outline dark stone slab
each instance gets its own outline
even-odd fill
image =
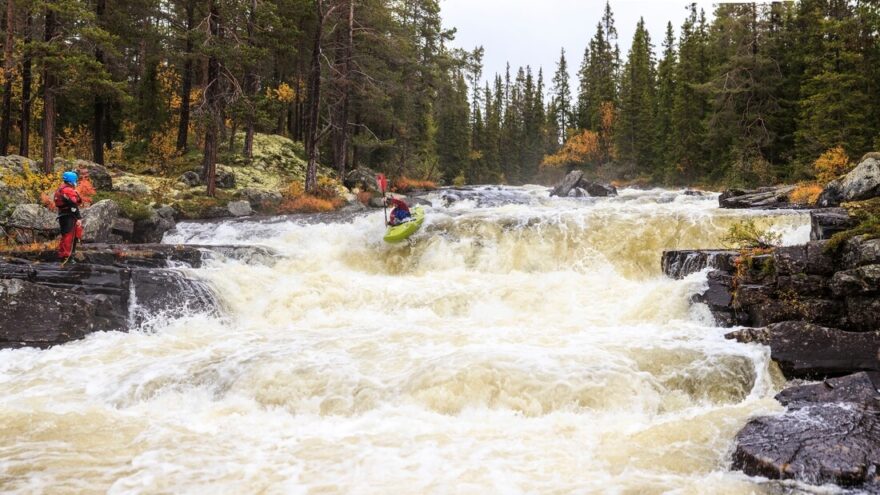
[[[673,250],[663,252],[661,262],[663,273],[670,278],[681,279],[709,267],[728,272],[732,272],[734,268],[734,261],[739,255],[738,251],[730,250]]]
[[[844,208],[827,208],[823,209],[810,211],[811,223],[811,240],[825,240],[829,239],[835,234],[849,229],[855,226],[857,223]]]

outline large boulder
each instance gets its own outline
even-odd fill
[[[64,289],[50,287],[16,279],[0,279],[0,344],[0,349],[27,346],[45,347],[56,344],[82,338],[95,328],[95,306],[83,296]]]
[[[880,196],[880,155],[872,153],[865,156],[862,162],[853,170],[844,176],[828,184],[820,196],[818,202],[819,206],[837,206],[844,202],[865,200]]]
[[[16,174],[22,174],[24,171],[25,166],[32,172],[39,172],[39,166],[32,159],[17,155],[8,155],[6,156],[0,156],[0,176],[1,176],[7,173]]]
[[[235,173],[230,171],[218,169],[215,176],[215,183],[217,188],[222,189],[234,189],[236,186],[236,177]]]
[[[377,174],[375,171],[365,167],[358,167],[346,173],[343,183],[349,190],[357,189],[376,193],[380,193],[376,181]]]
[[[583,171],[575,170],[568,173],[563,179],[561,183],[553,188],[550,193],[551,196],[567,197],[574,188],[576,188],[581,181],[584,175]]]
[[[178,180],[182,183],[188,187],[196,187],[202,184],[201,178],[198,172],[190,170],[185,172],[180,176]]]
[[[849,270],[840,271],[834,274],[830,283],[830,287],[835,297],[842,298],[850,296],[874,294],[880,291],[880,264],[872,264]]]
[[[117,203],[111,200],[102,200],[89,207],[82,210],[83,242],[100,243],[114,242],[118,240],[117,236],[113,232],[113,228],[114,222],[118,219],[121,210]]]
[[[823,327],[801,321],[790,321],[770,325],[760,330],[737,331],[729,333],[725,337],[744,342],[760,342],[770,346],[772,359],[778,363],[784,375],[788,378],[804,378],[811,379],[842,375],[860,371],[880,371],[880,357],[877,352],[880,347],[880,331],[868,332],[847,332],[837,329]]]
[[[583,189],[592,197],[602,197],[617,196],[619,191],[612,185],[589,181],[581,180],[579,187]]]
[[[86,160],[70,160],[62,158],[55,158],[55,171],[65,171],[70,170],[78,172],[81,177],[88,178],[92,185],[97,190],[109,191],[113,190],[113,182],[112,177],[109,171],[105,166]]]
[[[709,267],[725,271],[732,272],[735,268],[735,260],[739,255],[738,251],[728,250],[675,250],[673,251],[664,251],[661,258],[661,267],[664,274],[670,278],[681,279]]]
[[[175,228],[176,224],[174,217],[174,209],[167,207],[156,209],[151,209],[150,214],[147,218],[134,221],[134,230],[130,240],[132,242],[142,244],[158,243],[162,241],[165,233]]]
[[[851,269],[867,265],[880,263],[880,239],[869,239],[863,236],[858,236],[848,240],[844,245],[842,257],[844,267]]]
[[[252,215],[253,211],[249,202],[247,201],[233,201],[228,203],[226,207],[228,211],[232,216],[236,217],[240,217]]]
[[[736,435],[736,449],[733,456],[733,467],[753,476],[762,476],[774,479],[794,479],[816,485],[830,483],[875,491],[880,487],[876,467],[880,462],[880,421],[878,395],[880,374],[862,372],[810,385],[790,387],[775,397],[789,409],[781,415],[754,418]]]
[[[36,242],[53,238],[58,234],[59,226],[57,220],[56,214],[41,206],[36,204],[23,204],[15,207],[14,211],[8,220],[8,227],[10,227],[10,232],[15,234],[16,240],[20,243]]]
[[[239,191],[238,196],[249,203],[252,208],[257,210],[266,208],[280,203],[283,198],[281,193],[276,191],[258,189],[254,188],[246,188]]]
[[[118,177],[113,183],[113,191],[122,192],[141,197],[151,194],[153,189],[146,181],[145,178],[131,174]]]
[[[761,209],[784,208],[789,208],[793,206],[790,203],[789,196],[796,188],[796,186],[779,186],[777,187],[765,187],[753,190],[733,189],[728,190],[722,193],[719,198],[719,204],[721,208],[738,209],[757,208]]]

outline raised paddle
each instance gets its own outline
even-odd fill
[[[378,174],[376,178],[378,186],[382,193],[383,199],[383,216],[384,222],[387,226],[388,221],[387,216],[387,201],[386,203],[385,198],[387,187],[387,180],[384,174]]]

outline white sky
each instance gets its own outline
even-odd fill
[[[561,48],[565,46],[573,90],[576,94],[574,82],[583,57],[584,50],[594,33],[603,13],[605,0],[440,0],[441,11],[445,26],[458,28],[454,46],[468,50],[480,45],[485,48],[484,63],[484,79],[493,79],[495,73],[504,73],[506,63],[510,62],[513,76],[518,66],[531,65],[536,75],[539,67],[543,67],[548,88],[559,57]],[[644,17],[655,51],[659,53],[667,22],[672,21],[676,36],[687,14],[686,7],[692,2],[688,0],[610,0],[619,37],[621,56],[625,59],[639,18]],[[704,8],[710,19],[716,0],[695,0],[699,7]]]

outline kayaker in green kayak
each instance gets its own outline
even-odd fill
[[[385,198],[386,206],[392,207],[387,224],[388,225],[393,227],[405,222],[413,216],[408,205],[403,201],[389,196]]]

